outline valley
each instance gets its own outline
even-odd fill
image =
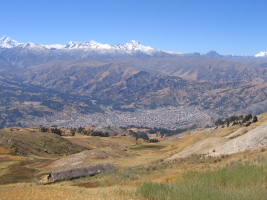
[[[75,0],[38,1],[28,0],[1,0],[0,5],[1,31],[0,40],[0,200],[267,200],[267,81],[266,16],[267,0],[228,1],[224,0],[187,1],[167,0],[146,1],[142,0]]]
[[[0,92],[1,96],[0,105],[0,128],[15,126],[20,126],[24,127],[38,125],[50,126],[54,123],[59,126],[66,127],[97,125],[126,126],[133,125],[174,129],[187,126],[209,126],[216,119],[237,114],[247,113],[258,114],[267,111],[266,57],[258,57],[226,56],[219,55],[215,52],[210,52],[204,55],[194,54],[173,54],[147,47],[135,41],[123,45],[107,46],[93,42],[78,43],[72,42],[65,46],[52,47],[43,45],[19,43],[7,37],[2,37],[0,44]]]
[[[211,112],[193,106],[187,107],[180,106],[182,107],[165,107],[153,109],[137,109],[133,112],[115,110],[108,107],[101,107],[102,112],[95,112],[91,114],[87,114],[83,115],[79,114],[70,114],[66,115],[64,112],[58,113],[52,116],[44,117],[31,117],[31,119],[21,120],[22,126],[27,127],[37,125],[50,126],[55,125],[59,127],[84,127],[89,125],[102,126],[127,127],[132,125],[142,127],[153,127],[170,129],[174,130],[175,129],[193,126],[197,124],[200,126],[212,126],[214,119],[219,118]]]
[[[94,41],[86,42],[70,42],[66,45],[41,45],[30,43],[21,43],[4,36],[0,42],[0,199],[106,199],[153,199],[157,200],[196,199],[241,199],[264,200],[266,196],[267,144],[266,136],[267,110],[266,57],[224,56],[212,51],[205,54],[177,54],[158,50],[135,41],[118,45],[101,44]],[[253,118],[246,118],[248,113],[252,113]]]

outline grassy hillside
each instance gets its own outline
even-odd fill
[[[215,171],[201,172],[189,172],[184,175],[186,178],[172,182],[167,184],[157,183],[145,183],[139,187],[139,192],[145,197],[151,199],[177,200],[202,199],[210,200],[214,199],[218,200],[233,199],[253,199],[262,200],[266,199],[267,194],[265,185],[267,170],[266,165],[258,167],[252,166],[244,166],[232,168],[223,168]]]
[[[77,135],[65,137],[71,143],[91,149],[70,155],[58,156],[56,160],[35,159],[24,156],[10,156],[10,149],[1,147],[0,164],[1,169],[0,178],[1,182],[0,191],[1,199],[33,199],[37,196],[46,199],[143,199],[237,199],[266,199],[267,193],[267,152],[266,135],[262,137],[262,129],[267,123],[267,113],[259,116],[259,122],[247,127],[242,127],[238,125],[225,128],[211,129],[199,129],[166,138],[161,138],[159,143],[151,144],[140,139],[136,142],[135,138],[127,136],[105,137],[97,137]],[[60,182],[49,185],[36,185],[38,178],[46,173],[54,170],[77,167],[101,162],[111,162],[118,168],[116,172]],[[8,174],[12,179],[13,166],[20,166],[16,163],[24,164],[24,169],[32,170],[31,177],[17,178],[16,184],[8,184],[4,181]],[[245,141],[244,146],[250,145],[250,149],[245,151],[241,148],[239,152],[224,154],[219,154],[220,148],[231,144],[235,145],[235,141]],[[252,143],[247,143],[251,135],[262,138],[259,145],[251,146]],[[24,173],[17,171],[17,175],[30,174],[30,172]]]
[[[39,128],[32,129],[14,128],[8,128],[6,129],[0,130],[0,143],[1,147],[8,149],[14,154],[18,154],[20,155],[27,156],[32,155],[42,157],[55,157],[77,153],[86,149],[82,147],[72,143],[57,135],[52,133],[45,133],[39,132]]]
[[[25,128],[9,128],[0,130],[0,184],[16,183],[21,182],[31,182],[35,181],[40,178],[43,173],[47,173],[43,168],[48,164],[55,160],[64,156],[80,152],[87,149],[76,144],[74,144],[55,134],[49,133],[43,133],[39,132],[39,128],[23,129]]]

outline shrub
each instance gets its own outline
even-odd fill
[[[40,127],[40,132],[48,132],[49,130],[49,128],[44,127]]]
[[[82,127],[79,127],[77,130],[78,133],[82,133],[82,131],[86,128]]]
[[[252,122],[253,123],[259,122],[258,121],[258,120],[257,116],[254,116]]]
[[[76,131],[74,130],[76,129],[70,129],[71,136],[74,136]]]
[[[61,136],[62,134],[62,130],[57,128],[51,128],[51,132],[53,133]]]
[[[149,142],[152,143],[158,143],[160,141],[157,139],[150,139]]]
[[[94,132],[90,135],[92,136],[96,136],[105,137],[109,137],[109,133],[108,132],[102,133],[104,132]]]

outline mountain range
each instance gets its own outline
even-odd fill
[[[168,52],[167,52],[155,49],[149,46],[145,46],[141,44],[137,41],[133,40],[131,42],[124,44],[108,45],[110,44],[102,44],[92,40],[89,42],[79,42],[71,41],[69,42],[65,45],[58,44],[50,45],[45,45],[35,44],[30,42],[26,43],[20,43],[7,36],[5,36],[0,39],[0,48],[8,48],[6,49],[15,48],[40,48],[54,50],[58,50],[63,49],[65,50],[76,49],[93,50],[98,52],[99,53],[107,53],[114,52],[124,54],[129,54],[129,55],[133,54],[137,52],[141,52],[149,55],[153,55],[157,53],[178,54],[182,54],[184,53]],[[215,57],[223,57],[215,51],[211,51],[207,53],[206,52],[206,56]],[[267,52],[259,52],[259,53],[253,56],[257,57],[267,57]]]
[[[188,125],[202,120],[206,121],[233,114],[250,112],[254,114],[267,111],[267,86],[266,82],[267,64],[266,54],[251,56],[223,56],[212,50],[205,55],[195,54],[179,54],[161,51],[148,46],[144,46],[136,41],[120,45],[101,44],[94,41],[86,42],[70,42],[65,45],[41,45],[30,43],[20,43],[6,36],[0,39],[0,80],[1,86],[0,119],[1,127],[18,125],[25,126],[37,124],[55,123],[59,125],[72,126],[74,121],[79,125],[92,125],[87,123],[92,113],[102,113],[101,117],[95,123],[105,123],[109,125],[132,125],[133,121],[129,120],[124,124],[120,122],[125,119],[125,112],[135,113],[139,109],[147,111],[145,115],[152,109],[163,109],[167,111],[162,118],[167,119],[168,115],[172,115],[180,107],[183,113],[177,113],[177,120],[170,124],[166,123],[166,128],[178,128],[182,125]],[[155,122],[160,121],[161,116],[145,123],[140,122],[136,125],[149,126],[158,126]],[[110,116],[110,112],[117,116],[118,120]],[[194,113],[192,108],[197,108],[199,113]],[[135,120],[140,116],[134,116]]]

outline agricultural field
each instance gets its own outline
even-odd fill
[[[0,199],[65,199],[100,199],[104,200],[121,199],[153,199],[157,200],[196,199],[246,199],[265,200],[267,196],[267,130],[266,126],[267,120],[267,114],[263,114],[258,117],[260,121],[247,127],[237,125],[224,128],[202,129],[193,130],[168,137],[158,138],[159,143],[149,143],[141,138],[137,139],[131,136],[118,135],[110,137],[88,136],[77,134],[73,136],[60,136],[50,133],[42,133],[33,128],[29,129],[24,128],[4,129],[0,130]],[[76,179],[50,183],[42,182],[50,172],[87,166],[99,163],[113,163],[116,168],[115,172],[102,173],[92,176],[87,176]]]

